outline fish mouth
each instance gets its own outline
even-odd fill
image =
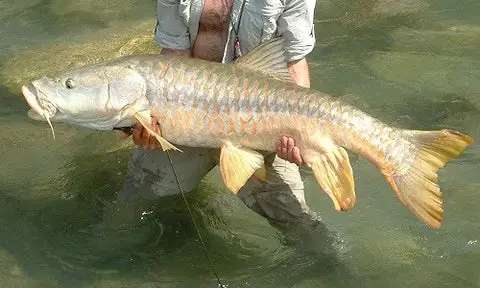
[[[55,138],[54,130],[50,120],[56,113],[57,109],[51,102],[46,99],[46,97],[40,98],[38,89],[32,84],[28,85],[24,85],[21,89],[22,93],[28,104],[32,108],[28,112],[29,117],[34,120],[42,120],[47,121],[52,131],[53,138]]]
[[[28,116],[35,119],[36,120],[43,120],[45,111],[41,108],[37,95],[38,94],[34,86],[32,85],[26,85],[21,88],[22,93],[28,104],[31,108],[28,112]]]

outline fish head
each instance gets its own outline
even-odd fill
[[[44,77],[22,87],[22,93],[31,108],[28,114],[30,118],[37,120],[43,120],[55,122],[60,122],[77,125],[98,130],[111,130],[116,127],[132,126],[135,122],[134,115],[136,111],[144,109],[149,104],[146,95],[146,80],[134,68],[126,65],[92,65],[71,70],[53,78]]]

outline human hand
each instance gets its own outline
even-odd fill
[[[140,123],[136,123],[131,134],[123,132],[119,133],[121,138],[127,138],[131,135],[134,143],[137,145],[141,145],[145,149],[155,149],[159,143],[155,136],[151,135]],[[155,117],[152,117],[152,125],[153,131],[157,132],[157,133],[161,134],[160,126],[159,126],[157,121]]]
[[[277,154],[280,158],[296,164],[300,167],[303,163],[303,160],[301,156],[300,149],[297,147],[293,138],[285,136],[282,136],[276,146],[277,150]]]

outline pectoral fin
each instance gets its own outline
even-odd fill
[[[227,143],[222,146],[220,157],[220,163],[219,163],[221,174],[225,184],[229,190],[236,194],[245,184],[252,175],[259,169],[263,169],[264,158],[261,154],[255,151],[243,148],[233,146],[231,143]]]
[[[344,211],[348,210],[354,206],[356,199],[352,169],[350,164],[348,155],[344,148],[336,146],[333,150],[328,150],[325,154],[318,153],[315,157],[311,157],[311,162],[308,163],[313,171],[316,179],[324,191],[327,193],[334,203],[335,209],[339,211]]]
[[[158,133],[154,131],[151,122],[151,116],[149,111],[141,111],[143,112],[138,112],[134,115],[137,120],[145,127],[150,134],[156,137],[156,138],[159,142],[161,146],[163,151],[170,150],[172,149],[178,151],[183,152],[165,139]]]

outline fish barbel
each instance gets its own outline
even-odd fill
[[[346,149],[361,155],[377,166],[402,203],[432,228],[439,228],[443,217],[442,194],[439,188],[437,171],[474,141],[468,136],[452,130],[428,131],[406,130],[389,126],[350,105],[318,91],[295,85],[290,78],[284,57],[283,40],[279,38],[266,42],[231,64],[224,64],[172,55],[144,55],[128,56],[111,62],[81,67],[65,72],[56,79],[42,78],[22,87],[23,94],[32,109],[28,112],[31,118],[74,124],[98,130],[106,130],[133,125],[137,120],[158,140],[163,150],[179,150],[175,145],[220,148],[219,166],[226,187],[235,194],[253,174],[263,175],[264,157],[259,151],[275,152],[276,141],[284,135],[293,137],[300,149],[304,162],[311,168],[318,183],[332,200],[336,210],[345,211],[353,207],[356,200],[353,174]],[[153,131],[151,116],[155,116],[160,122],[161,134]]]

